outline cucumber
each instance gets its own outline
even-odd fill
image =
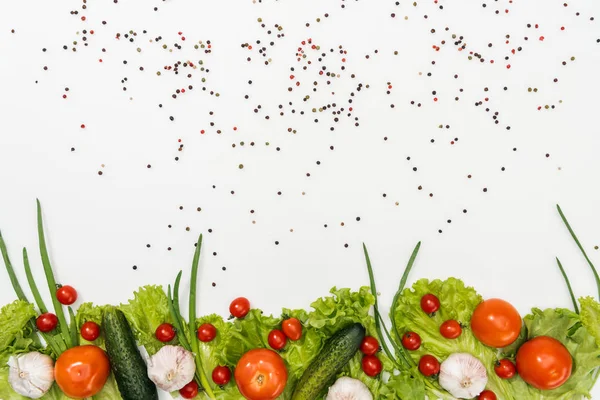
[[[359,323],[355,323],[335,333],[325,344],[323,348],[305,371],[294,390],[291,400],[314,400],[325,387],[343,368],[352,358],[356,353],[365,335],[365,328]]]
[[[149,378],[147,372],[147,367],[138,349],[130,326],[123,312],[113,307],[105,310],[102,323],[105,336],[105,344],[113,373],[123,400],[158,400],[158,393],[155,385]]]

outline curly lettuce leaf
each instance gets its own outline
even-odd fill
[[[579,299],[580,305],[580,312],[581,322],[591,335],[595,338],[596,343],[600,348],[600,304],[591,297],[584,297]]]
[[[0,309],[0,352],[4,351],[15,339],[19,333],[21,333],[29,321],[37,315],[32,304],[21,300],[16,300]]]

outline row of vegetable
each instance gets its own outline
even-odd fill
[[[216,315],[196,317],[196,285],[202,240],[200,235],[192,263],[188,319],[184,319],[180,310],[180,271],[171,287],[142,286],[128,303],[117,306],[98,306],[83,302],[75,312],[71,306],[77,302],[77,291],[72,286],[56,284],[46,248],[41,209],[38,201],[38,233],[42,261],[54,312],[46,306],[34,279],[26,249],[23,253],[24,270],[36,305],[30,303],[19,282],[0,234],[0,249],[18,300],[0,309],[0,400],[20,400],[24,398],[158,400],[158,389],[186,398],[271,400],[402,399],[584,399],[600,375],[600,304],[590,296],[576,300],[561,262],[556,260],[566,282],[575,311],[564,309],[535,309],[523,319],[511,304],[501,299],[485,299],[458,279],[416,281],[411,289],[404,287],[420,248],[420,242],[413,251],[390,309],[389,329],[379,311],[374,273],[366,247],[364,251],[371,284],[356,291],[332,288],[330,296],[315,300],[311,311],[283,309],[280,317],[266,316],[243,297],[231,301],[228,320]],[[559,207],[559,213],[588,262],[600,289],[600,278]]]

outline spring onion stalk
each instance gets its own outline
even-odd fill
[[[557,257],[556,259],[557,263],[560,270],[563,276],[567,286],[573,305],[574,309],[577,314],[579,314],[579,310],[575,295],[574,294],[571,286],[570,281],[559,259]]]
[[[391,312],[392,330],[398,342],[401,341],[400,337],[393,314],[396,309],[398,301],[405,286],[410,272],[415,261],[421,245],[421,242],[418,242],[413,251],[402,276],[397,293],[395,295],[392,302]]]
[[[12,285],[18,298],[23,301],[28,301],[23,291],[17,278],[11,263],[7,250],[6,245],[3,239],[1,232],[0,233],[0,251],[2,254],[3,259]]]
[[[67,348],[71,348],[73,345],[70,335],[69,328],[62,307],[55,294],[57,287],[55,279],[50,262],[44,235],[42,212],[40,201],[37,199],[37,212],[38,228],[39,244],[42,261],[53,305],[58,318],[61,332]]]
[[[184,321],[180,311],[179,294],[179,290],[180,282],[182,274],[182,271],[180,271],[177,276],[175,282],[173,290],[173,303],[175,311],[176,316],[179,320],[179,324],[183,329],[184,325],[185,321]],[[182,331],[182,334],[185,338],[185,332]],[[191,351],[191,347],[189,350]]]
[[[186,350],[191,351],[191,347],[185,335],[181,318],[177,313],[177,309],[176,308],[172,296],[171,287],[172,286],[168,285],[167,300],[168,298],[168,305],[176,330],[182,334],[178,338],[180,343]]]
[[[41,296],[36,283],[34,279],[32,274],[27,252],[26,248],[23,248],[23,260],[25,271],[30,288],[32,292],[37,305],[41,313],[47,313],[48,310]]]
[[[70,319],[70,323],[69,328],[71,341],[73,346],[78,346],[79,344],[79,339],[76,320],[75,315],[73,310],[69,305],[68,310]]]

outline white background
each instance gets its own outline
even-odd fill
[[[33,1],[0,4],[0,226],[22,283],[26,283],[19,256],[22,245],[28,247],[36,277],[43,279],[36,243],[35,198],[42,200],[52,261],[59,282],[77,287],[82,302],[124,303],[141,284],[170,284],[180,269],[188,272],[197,235],[205,233],[199,288],[199,312],[226,314],[230,300],[243,294],[264,311],[276,313],[283,307],[306,307],[333,286],[357,288],[368,283],[361,244],[368,244],[384,306],[389,304],[412,249],[419,239],[424,243],[410,279],[459,277],[486,297],[501,297],[511,302],[524,314],[532,307],[570,307],[569,295],[553,258],[560,257],[578,296],[597,294],[593,276],[557,214],[555,204],[560,203],[593,261],[600,265],[600,193],[598,186],[600,139],[597,107],[600,28],[590,17],[600,17],[598,4],[590,2],[489,2],[485,8],[474,2],[394,5],[394,1],[236,1],[232,2],[152,1],[91,2],[84,12],[80,2]],[[347,70],[327,89],[315,64],[303,72],[294,56],[301,41],[311,38],[326,51],[344,45]],[[208,92],[202,92],[198,70],[191,79],[165,72],[162,66],[187,59],[205,61]],[[329,114],[312,115],[311,109],[331,102],[347,108],[333,132]],[[0,269],[0,304],[16,298],[6,275]],[[273,29],[273,24],[283,25],[284,39],[266,35],[257,18]],[[265,67],[254,42],[261,39],[273,63]],[[353,106],[361,126],[346,116],[350,91],[355,91]],[[190,47],[199,40],[211,40],[212,55]],[[450,34],[463,35],[467,49],[458,53]],[[325,65],[339,72],[340,56],[332,52]],[[194,90],[172,100],[173,89],[193,84]],[[289,93],[291,66],[302,85]],[[483,53],[486,63],[467,60],[468,51]],[[159,46],[180,43],[185,49],[171,53]],[[136,30],[136,43],[114,37]],[[95,30],[84,46],[82,29]],[[312,81],[319,79],[319,92],[312,93]],[[148,41],[160,35],[164,38],[158,45]],[[438,53],[431,47],[447,40]],[[499,125],[490,117],[499,110]],[[356,93],[358,83],[370,86]],[[474,107],[487,96],[490,102]],[[278,104],[286,105],[280,118]],[[252,51],[239,46],[253,43]],[[513,56],[510,49],[524,47]],[[393,93],[386,95],[388,81]]]

